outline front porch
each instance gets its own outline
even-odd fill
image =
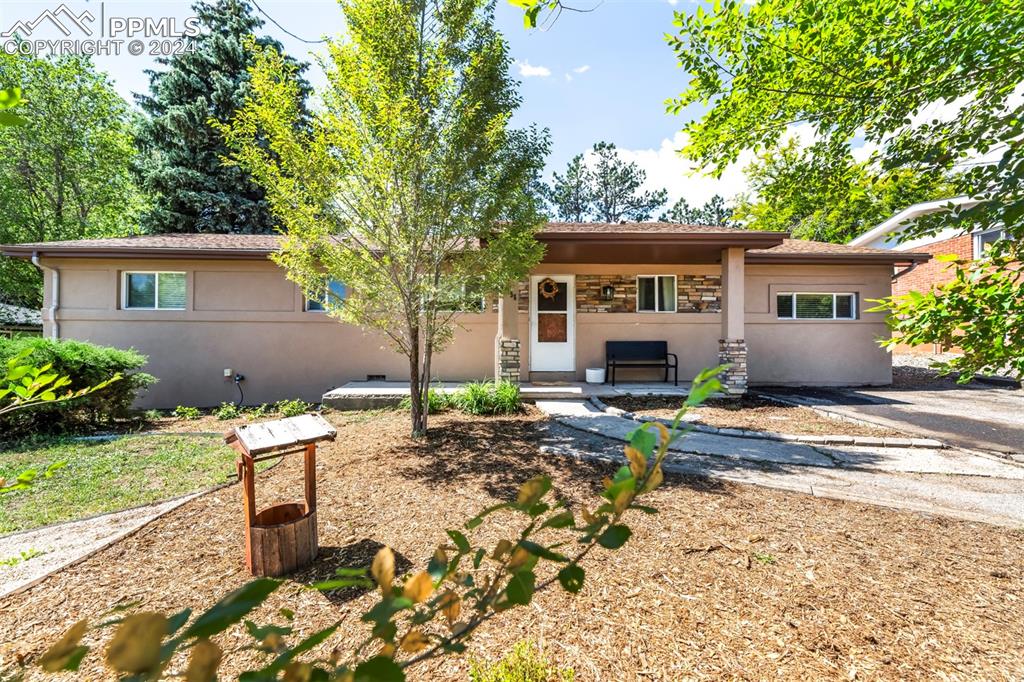
[[[677,387],[669,383],[653,382],[618,383],[615,387],[608,384],[588,384],[584,382],[533,383],[527,382],[520,385],[522,399],[526,402],[566,399],[584,400],[594,397],[602,398],[622,396],[679,396],[681,402],[689,392],[690,382],[681,382]],[[324,406],[343,411],[396,407],[409,393],[409,383],[397,381],[352,381],[323,395]],[[462,385],[459,381],[432,384],[431,388],[446,393],[453,393]]]

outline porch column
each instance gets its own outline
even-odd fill
[[[722,271],[721,334],[719,342],[719,363],[731,365],[720,375],[723,391],[728,395],[743,395],[747,388],[747,349],[744,330],[745,314],[744,296],[745,288],[745,253],[742,247],[723,248],[721,257]]]
[[[510,290],[502,294],[498,300],[498,326],[495,341],[495,368],[494,372],[495,380],[504,380],[518,384],[520,380],[520,345],[518,325],[518,304],[516,298]]]

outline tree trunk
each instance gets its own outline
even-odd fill
[[[411,435],[416,438],[426,434],[426,414],[427,408],[425,404],[420,375],[419,356],[419,341],[420,331],[417,325],[409,329],[410,392],[411,408],[411,420],[412,424]]]
[[[423,399],[425,407],[422,420],[422,434],[427,432],[429,416],[429,396],[431,373],[431,368],[433,341],[432,334],[428,332],[427,337],[424,343],[424,353],[422,363],[422,380],[421,387],[423,394]]]

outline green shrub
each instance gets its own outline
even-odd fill
[[[274,413],[274,407],[269,404],[265,403],[255,407],[249,408],[248,413],[248,417],[251,419],[261,419]]]
[[[480,415],[513,414],[521,411],[522,407],[519,385],[506,381],[493,382],[485,381],[483,382],[471,382],[464,385],[454,394],[453,400],[458,409],[469,414]]]
[[[220,420],[228,420],[237,418],[242,415],[242,409],[233,403],[223,402],[215,412],[215,416]]]
[[[284,400],[280,401],[274,405],[274,410],[279,413],[284,417],[295,417],[307,413],[312,409],[313,405],[298,399],[293,400]]]
[[[144,418],[149,421],[154,421],[160,419],[164,416],[163,411],[155,409],[151,409],[147,410],[143,413]]]
[[[432,388],[428,390],[428,414],[433,414],[440,413],[455,407],[452,395],[439,388]],[[399,404],[399,409],[406,410],[411,410],[411,397],[405,396]]]
[[[530,641],[521,641],[514,646],[512,652],[496,662],[489,664],[478,661],[471,661],[469,676],[470,682],[571,682],[575,679],[574,670],[570,668],[559,668],[552,664],[542,650]]]
[[[109,421],[129,417],[138,392],[153,384],[157,380],[149,374],[137,371],[146,363],[147,358],[133,350],[124,350],[71,340],[56,340],[23,336],[10,339],[0,338],[0,366],[6,366],[7,360],[29,349],[28,363],[37,366],[51,364],[53,373],[71,378],[72,383],[66,388],[73,391],[103,382],[119,372],[123,378],[96,392],[70,401],[13,412],[0,418],[0,431],[6,434],[49,433],[68,432],[84,426],[96,426]]]
[[[199,419],[201,415],[200,410],[195,407],[178,405],[174,410],[174,416],[180,419],[193,420]]]

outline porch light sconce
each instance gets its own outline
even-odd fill
[[[613,299],[615,292],[614,286],[610,285],[604,285],[601,290],[602,299],[607,301]]]

